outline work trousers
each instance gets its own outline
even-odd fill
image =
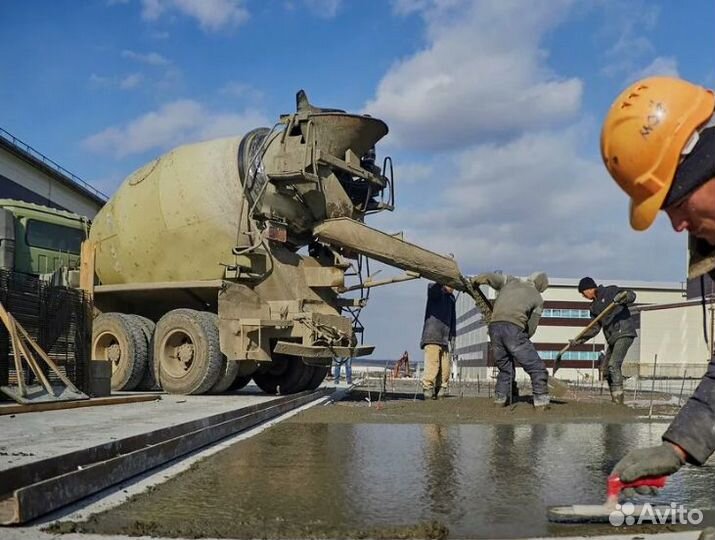
[[[489,331],[490,341],[495,363],[499,370],[495,388],[495,394],[500,397],[509,397],[515,376],[516,362],[520,365],[531,378],[533,395],[541,395],[548,394],[548,374],[544,362],[540,357],[525,330],[512,323],[506,322],[494,322],[489,325]]]
[[[422,381],[423,389],[438,392],[441,387],[448,387],[450,376],[450,359],[447,347],[436,344],[426,344],[424,347],[424,375]]]
[[[622,391],[623,385],[622,365],[628,350],[634,341],[634,337],[620,337],[613,342],[613,344],[609,344],[606,356],[606,364],[602,370],[602,374],[605,374],[610,389],[615,390]]]

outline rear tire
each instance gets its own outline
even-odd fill
[[[112,362],[112,369],[111,386],[113,390],[133,390],[138,386],[144,376],[146,370],[148,354],[147,344],[142,330],[135,321],[120,313],[102,313],[93,321],[92,353],[90,357],[94,360],[103,360]]]
[[[148,318],[139,315],[131,314],[124,317],[132,318],[137,326],[141,329],[145,339],[147,347],[147,362],[144,375],[137,387],[138,390],[153,391],[162,389],[158,383],[156,368],[154,360],[152,340],[156,324]]]
[[[177,309],[167,313],[158,321],[154,334],[154,356],[159,368],[159,380],[163,389],[170,393],[181,394],[202,394],[210,390],[218,381],[221,375],[224,359],[220,351],[219,334],[215,314],[188,309]]]
[[[322,367],[314,366],[314,370],[313,375],[306,389],[309,390],[314,390],[318,388],[326,378],[330,371],[330,366]]]
[[[274,354],[272,361],[267,370],[264,373],[258,372],[253,375],[254,382],[265,392],[271,395],[296,393],[307,389],[312,377],[314,373],[314,368],[305,364],[302,359],[287,355]]]

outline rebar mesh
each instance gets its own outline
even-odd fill
[[[69,379],[81,390],[86,390],[86,384],[90,358],[91,336],[91,304],[86,294],[81,290],[63,287],[52,286],[34,276],[4,270],[0,270],[0,300],[5,308],[25,329]],[[18,381],[8,333],[6,328],[0,324],[0,385],[15,385]],[[51,383],[55,384],[59,379],[41,360],[39,362]],[[24,365],[25,378],[27,383],[34,382],[34,376],[26,365]]]

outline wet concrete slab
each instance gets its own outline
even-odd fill
[[[630,448],[657,443],[667,423],[638,420],[638,411],[610,410],[611,404],[563,404],[564,409],[537,414],[518,407],[501,412],[520,416],[512,421],[487,422],[487,418],[497,416],[487,400],[402,403],[380,421],[364,421],[376,412],[374,405],[339,404],[314,407],[258,435],[230,447],[118,507],[90,517],[86,522],[63,522],[49,529],[54,532],[147,535],[159,537],[214,538],[508,538],[675,532],[683,529],[667,524],[624,529],[610,526],[568,526],[548,524],[545,509],[551,505],[599,503],[604,498],[606,476],[618,459]],[[715,464],[711,462],[702,468],[689,467],[676,474],[660,496],[651,500],[655,504],[682,504],[707,511],[713,505],[712,494],[715,490]],[[485,411],[471,413],[471,422],[461,421],[471,408]],[[410,422],[392,421],[399,415],[406,415]],[[706,520],[713,521],[712,512],[706,512]]]
[[[236,394],[215,396],[184,396],[159,394],[160,399],[155,401],[42,412],[37,412],[0,416],[0,470],[2,470],[115,440],[152,431],[158,429],[256,404],[273,400],[276,396],[268,396],[254,387]]]

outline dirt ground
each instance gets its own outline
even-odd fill
[[[603,422],[614,423],[641,422],[648,415],[649,407],[634,408],[615,404],[597,394],[588,395],[584,394],[580,400],[560,399],[553,400],[548,410],[536,410],[532,405],[530,397],[521,397],[515,404],[505,407],[494,405],[488,397],[453,397],[437,400],[412,399],[408,396],[379,402],[355,399],[309,409],[291,418],[289,422],[308,423],[381,423],[498,424],[581,422]],[[673,406],[660,404],[654,407],[654,416],[673,414]]]

